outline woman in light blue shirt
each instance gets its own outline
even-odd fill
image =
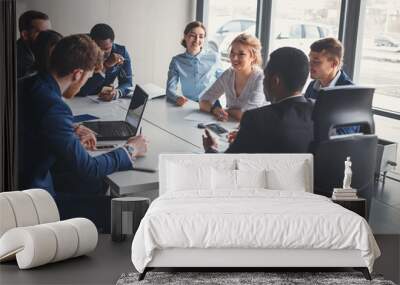
[[[218,54],[212,51],[202,49],[206,35],[206,30],[204,26],[201,22],[196,21],[190,23],[185,27],[184,34],[181,44],[186,48],[186,52],[173,57],[169,67],[166,93],[168,100],[174,102],[179,106],[184,105],[189,99],[198,102],[199,98],[208,87],[210,87],[223,71],[220,67],[220,59]],[[178,83],[180,83],[182,95],[177,94]]]

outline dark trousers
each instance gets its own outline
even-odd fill
[[[70,171],[61,165],[57,165],[51,169],[54,187],[56,195],[55,198],[60,214],[61,219],[68,219],[77,217],[81,217],[89,219],[93,222],[101,233],[110,233],[111,197],[105,195],[107,190],[107,185],[104,181],[104,179],[98,179],[81,177],[76,172]]]

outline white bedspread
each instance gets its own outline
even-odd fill
[[[199,196],[196,191],[174,192],[165,194],[154,201],[142,221],[134,238],[132,246],[132,261],[136,269],[141,273],[152,259],[153,251],[157,249],[174,248],[268,248],[279,249],[283,248],[296,249],[359,249],[367,267],[372,271],[374,260],[381,254],[367,222],[360,216],[332,202],[328,198],[306,192],[274,191],[251,189],[247,191],[239,191],[218,197],[208,196]]]

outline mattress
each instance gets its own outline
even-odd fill
[[[154,201],[143,219],[134,238],[132,245],[132,261],[136,269],[141,273],[153,258],[155,250],[178,248],[183,249],[217,249],[226,248],[237,249],[241,248],[250,249],[321,249],[344,250],[359,250],[366,266],[372,271],[374,260],[379,256],[380,252],[369,226],[364,218],[334,203],[328,198],[310,193],[297,191],[284,191],[260,189],[243,189],[239,191],[221,191],[221,195],[201,195],[196,191],[167,192]]]

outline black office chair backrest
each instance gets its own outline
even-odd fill
[[[359,125],[361,128],[361,132],[365,134],[373,134],[375,131],[372,110],[372,101],[375,88],[351,86],[341,86],[339,87],[322,89],[319,94],[318,98],[315,103],[313,114],[314,126],[314,141],[316,142],[328,140],[333,128],[340,127]]]
[[[314,162],[314,193],[331,197],[333,188],[340,188],[343,186],[344,172],[345,167],[344,162],[349,155],[351,157],[353,174],[351,186],[358,190],[358,195],[365,198],[370,199],[374,185],[374,175],[376,159],[377,145],[377,137],[374,135],[350,135],[352,136],[340,137],[322,142],[318,145],[314,152],[315,159]]]

